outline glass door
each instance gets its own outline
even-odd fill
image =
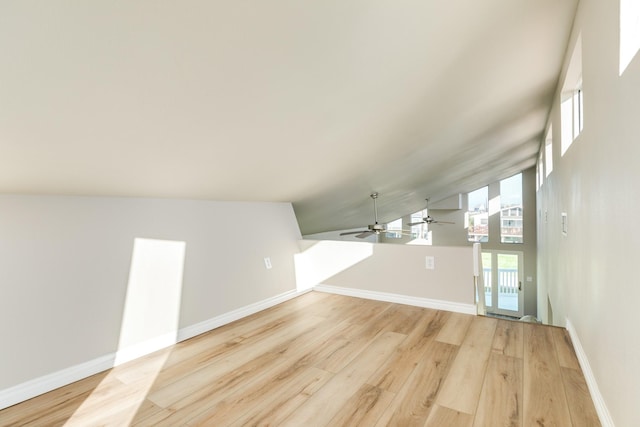
[[[491,313],[504,315],[521,318],[523,314],[523,295],[522,288],[523,266],[523,252],[499,251],[483,251],[483,270],[485,285],[486,312]]]

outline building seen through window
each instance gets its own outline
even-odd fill
[[[468,226],[468,241],[473,242],[480,242],[484,243],[489,241],[489,224],[488,201],[488,187],[483,187],[468,194],[468,209],[465,222]]]
[[[523,243],[523,214],[522,191],[522,174],[517,174],[500,182],[500,203],[501,243]]]

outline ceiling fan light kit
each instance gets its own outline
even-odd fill
[[[368,230],[363,230],[348,232],[340,233],[340,236],[356,234],[356,237],[361,238],[365,238],[373,234],[378,235],[383,232],[386,232],[386,224],[378,224],[377,205],[376,200],[378,197],[378,192],[374,192],[369,196],[373,199],[374,207],[374,217],[375,223],[368,225]]]

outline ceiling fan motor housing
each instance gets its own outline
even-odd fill
[[[384,224],[380,224],[376,223],[377,224],[372,224],[368,225],[368,229],[377,233],[383,232],[386,231]]]

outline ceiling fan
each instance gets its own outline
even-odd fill
[[[368,230],[353,231],[340,233],[340,236],[357,234],[356,235],[357,238],[365,238],[375,234],[375,235],[379,235],[381,233],[387,232],[386,224],[382,224],[378,223],[377,206],[376,201],[378,197],[378,193],[374,192],[369,196],[373,199],[374,207],[374,224],[368,225]],[[388,230],[391,232],[405,234],[404,230]]]
[[[422,218],[422,221],[414,222],[407,225],[412,226],[423,224],[428,224],[426,225],[435,224],[455,224],[454,222],[442,221],[440,221],[436,220],[429,215],[426,215],[428,216]],[[429,199],[427,198],[426,200],[427,204],[426,209],[428,214],[428,205]]]

